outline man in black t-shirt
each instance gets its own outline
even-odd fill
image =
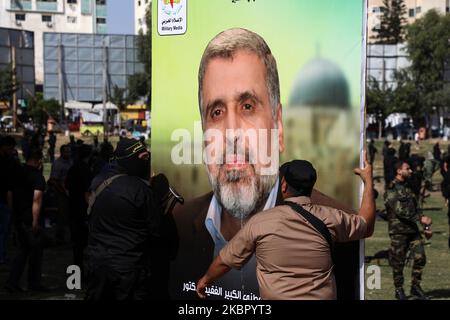
[[[57,138],[53,131],[51,131],[49,132],[48,145],[49,145],[48,149],[48,153],[50,161],[53,165],[53,163],[55,159],[55,150]]]
[[[9,231],[10,217],[10,205],[8,199],[8,186],[15,168],[14,152],[16,143],[13,137],[9,136],[4,137],[0,136],[0,264],[6,263],[6,244]]]
[[[26,163],[17,170],[14,179],[9,187],[9,191],[12,196],[12,203],[13,213],[12,218],[13,224],[16,229],[19,245],[19,251],[12,265],[10,273],[5,289],[10,292],[22,291],[19,285],[20,279],[28,260],[28,289],[36,291],[45,291],[45,289],[41,284],[41,272],[43,248],[43,236],[40,229],[39,219],[42,203],[43,193],[46,187],[44,176],[42,174],[42,163],[43,155],[41,149],[35,149],[29,152]]]
[[[74,164],[69,170],[66,177],[65,186],[68,192],[69,198],[69,222],[71,234],[71,238],[73,249],[74,264],[79,266],[84,272],[83,252],[87,244],[88,231],[87,228],[87,213],[88,201],[87,203],[89,187],[92,181],[92,171],[89,165],[89,161],[92,151],[92,147],[85,144],[83,144],[78,147],[77,154],[77,158]]]
[[[88,257],[88,286],[86,296],[86,300],[114,300],[147,299],[151,298],[150,258],[150,245],[159,235],[161,212],[149,183],[150,154],[143,143],[133,139],[123,138],[118,144],[114,154],[114,160],[108,172],[102,173],[93,180],[90,191],[96,195],[89,218]],[[108,184],[103,190],[98,189],[102,183]]]

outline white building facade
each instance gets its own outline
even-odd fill
[[[135,34],[139,34],[139,30],[142,30],[145,34],[147,31],[147,27],[145,21],[145,16],[147,8],[151,5],[151,0],[134,0],[134,8],[135,28]]]
[[[438,12],[442,14],[449,13],[450,4],[450,0],[405,0],[406,10],[405,16],[407,24],[412,24],[418,19],[422,17],[427,12],[432,9],[434,9]],[[368,0],[368,42],[374,42],[373,36],[375,35],[374,28],[376,29],[380,28],[381,17],[383,14],[383,0]]]
[[[106,24],[107,12],[106,5],[107,0],[0,0],[0,27],[10,28],[33,31],[35,43],[35,77],[37,85],[42,85],[44,80],[43,59],[43,32],[71,33],[89,33],[93,34],[98,33],[103,34],[107,32]]]

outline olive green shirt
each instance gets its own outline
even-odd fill
[[[418,225],[421,215],[417,207],[417,203],[415,195],[405,182],[403,182],[396,179],[390,183],[384,195],[385,206],[387,211],[389,234],[413,234],[419,232]]]

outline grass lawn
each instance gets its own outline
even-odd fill
[[[424,207],[424,214],[431,216],[433,220],[433,237],[426,241],[425,249],[427,258],[427,264],[424,270],[422,282],[422,287],[427,294],[433,299],[450,299],[450,251],[448,247],[449,228],[447,217],[447,209],[445,201],[440,192],[440,184],[442,177],[439,171],[433,175],[433,186],[435,191],[431,192],[431,196],[427,198]],[[381,259],[366,263],[366,268],[371,265],[378,265],[381,270],[381,289],[369,290],[366,286],[365,293],[366,300],[390,300],[394,299],[394,288],[393,284],[392,271],[387,259]],[[390,245],[387,222],[381,219],[376,222],[374,235],[365,242],[365,256],[372,256],[379,251],[388,249]],[[379,196],[376,203],[378,209],[384,209],[384,204],[383,200],[384,188],[382,157],[382,151],[383,141],[377,141],[376,146],[378,150],[375,161],[374,168],[374,176],[381,179],[376,180],[375,187],[379,193]],[[415,153],[426,157],[427,152],[432,150],[434,144],[438,140],[431,140],[426,142],[421,142],[418,146],[412,141],[411,154]],[[406,294],[409,295],[410,287],[411,271],[412,261],[404,268],[405,284],[404,288]],[[442,152],[447,150],[448,142],[440,142]],[[398,150],[399,143],[394,141],[394,147]]]

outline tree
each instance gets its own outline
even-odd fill
[[[138,83],[130,81],[130,77],[133,80],[133,76],[129,77],[129,90],[135,93],[139,93],[141,97],[146,97],[146,104],[148,108],[151,108],[150,104],[151,100],[151,84],[152,62],[152,40],[151,36],[152,32],[151,13],[151,5],[149,5],[146,12],[145,19],[147,30],[145,34],[142,30],[139,30],[139,34],[137,39],[138,57],[139,61],[144,64],[144,68],[145,82],[143,83]],[[146,84],[146,89],[141,91],[142,87],[138,88],[134,86],[140,86],[142,84]],[[139,75],[134,75],[142,80],[144,78]],[[145,94],[141,94],[144,90]]]
[[[128,77],[128,89],[127,102],[128,104],[136,102],[141,97],[146,97],[149,93],[150,84],[148,82],[148,76],[144,73],[138,73]]]
[[[11,66],[9,64],[8,66],[2,69],[0,69],[0,101],[10,102],[12,99],[14,93],[18,88],[18,84],[14,85],[13,81],[13,77],[14,73]]]
[[[367,113],[375,115],[378,123],[379,123],[379,138],[381,138],[382,130],[382,125],[387,116],[392,113],[393,103],[392,104],[393,94],[391,88],[385,89],[381,88],[380,84],[375,78],[371,78],[367,89],[366,96]]]
[[[375,34],[374,38],[378,44],[393,44],[402,43],[405,37],[405,27],[406,20],[405,16],[407,12],[407,9],[404,0],[383,0],[383,5],[382,10],[383,14],[380,21],[380,28],[373,28],[372,30]]]
[[[49,116],[55,119],[59,119],[61,107],[58,101],[54,99],[45,100],[42,93],[36,93],[35,97],[29,99],[28,106],[27,114],[33,119],[34,123],[42,126],[47,123]]]
[[[125,89],[120,87],[114,84],[112,94],[109,99],[112,103],[116,105],[120,111],[124,111],[126,105],[125,96]]]
[[[436,10],[430,10],[421,18],[407,28],[407,49],[411,63],[411,66],[404,71],[396,75],[400,85],[398,91],[398,100],[405,101],[408,105],[409,112],[417,118],[422,118],[425,125],[429,126],[430,116],[435,110],[440,113],[444,107],[449,106],[450,96],[450,91],[445,76],[445,69],[448,64],[448,59],[450,56],[450,47],[449,43],[450,35],[450,16],[444,15],[440,15]]]

